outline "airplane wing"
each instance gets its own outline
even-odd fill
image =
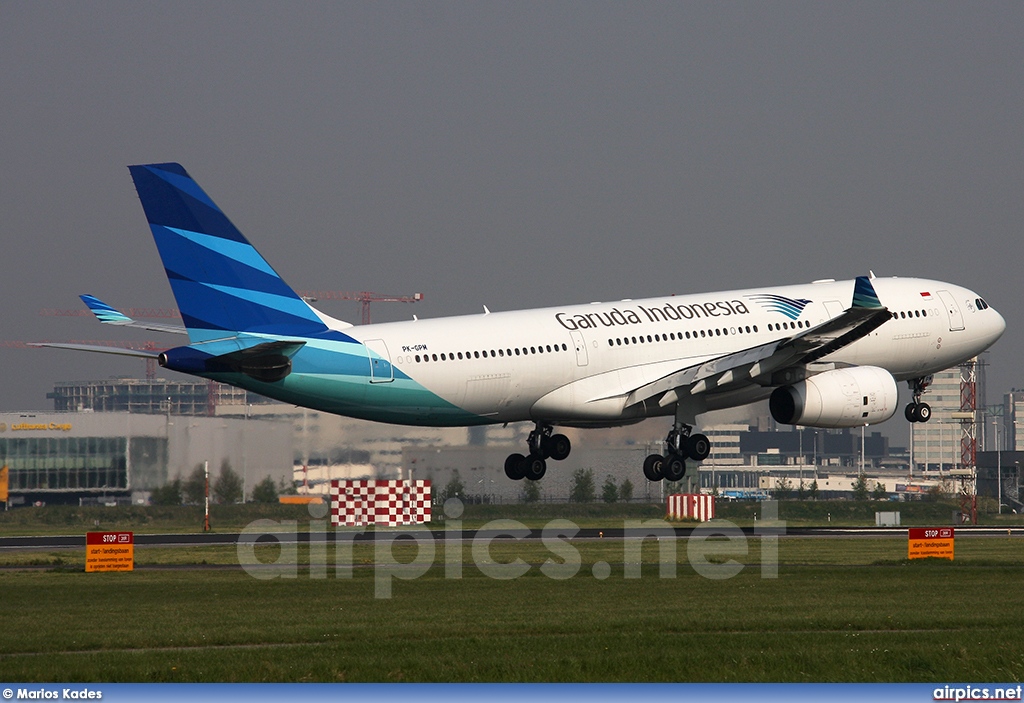
[[[675,402],[683,395],[694,395],[750,383],[766,386],[781,385],[797,379],[786,379],[777,374],[787,369],[802,368],[866,336],[890,319],[891,313],[880,302],[868,277],[862,276],[856,279],[852,305],[841,315],[796,335],[732,353],[681,369],[631,391],[627,397],[626,406],[657,398],[662,408]]]
[[[122,326],[126,326],[160,332],[179,334],[188,334],[185,326],[169,325],[138,321],[124,314],[92,295],[81,295],[80,298],[101,323]]]

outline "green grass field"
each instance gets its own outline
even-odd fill
[[[19,508],[0,513],[0,535],[82,534],[90,530],[131,530],[142,533],[185,533],[202,531],[203,513],[201,506],[173,506],[85,507],[52,505],[41,508]],[[876,511],[900,511],[903,525],[949,525],[958,506],[953,502],[801,501],[779,501],[779,518],[791,526],[874,526]],[[466,529],[475,529],[494,519],[513,518],[533,528],[543,527],[551,519],[569,519],[583,527],[621,526],[623,519],[661,519],[665,513],[663,504],[623,503],[537,504],[467,505],[461,522]],[[211,505],[211,525],[214,532],[237,532],[256,519],[297,520],[301,526],[311,519],[306,505]],[[754,514],[760,514],[761,504],[745,501],[717,501],[717,515],[744,527],[754,524]],[[981,525],[1024,526],[1024,515],[996,515],[991,512],[982,512],[978,519]],[[443,509],[436,509],[432,526],[444,527]]]
[[[985,680],[1016,683],[1024,677],[1024,544],[1023,538],[958,538],[956,562],[906,562],[906,539],[780,539],[777,578],[763,578],[761,561],[771,545],[752,538],[741,552],[720,541],[711,545],[708,560],[727,570],[730,558],[745,565],[737,576],[717,579],[699,575],[688,563],[688,543],[677,542],[679,568],[674,578],[659,578],[660,544],[644,543],[642,578],[624,577],[631,558],[620,541],[594,540],[573,542],[581,566],[574,577],[559,581],[541,574],[540,565],[557,557],[542,544],[492,543],[487,564],[475,565],[470,544],[461,550],[462,579],[445,578],[443,549],[438,545],[433,568],[418,578],[392,581],[391,598],[375,598],[382,573],[372,565],[383,555],[401,563],[414,560],[416,547],[398,542],[379,554],[371,544],[355,548],[353,578],[336,578],[331,550],[326,578],[310,578],[308,549],[300,549],[296,578],[256,579],[237,567],[237,551],[223,547],[200,549],[136,548],[137,572],[122,574],[85,574],[79,552],[4,552],[0,558],[6,565],[53,564],[54,568],[0,571],[4,637],[0,638],[0,679],[12,681],[919,681]],[[531,567],[525,576],[505,581],[486,576],[479,570],[516,559]],[[261,562],[280,558],[280,546],[259,547]]]

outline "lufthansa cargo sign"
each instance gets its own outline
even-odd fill
[[[85,572],[122,571],[132,571],[134,567],[134,538],[132,532],[88,532],[86,543],[86,561]]]
[[[53,430],[67,432],[72,429],[72,423],[64,423],[50,422],[48,423],[19,423],[10,425],[10,431],[55,431]],[[2,429],[7,429],[5,424]]]
[[[909,528],[908,533],[908,559],[933,558],[954,559],[954,528]]]

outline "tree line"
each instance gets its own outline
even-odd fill
[[[204,502],[206,493],[206,479],[204,465],[198,464],[184,481],[180,476],[151,492],[151,502],[155,505],[163,505],[200,504]],[[210,497],[212,502],[222,504],[240,503],[244,500],[242,479],[226,459],[221,465],[219,475],[210,484]],[[278,503],[278,488],[271,477],[267,476],[253,487],[251,494],[252,503]]]

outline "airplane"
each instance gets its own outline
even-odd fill
[[[647,480],[681,481],[689,461],[700,462],[710,454],[710,439],[693,431],[699,414],[768,399],[771,413],[778,423],[823,428],[854,427],[884,422],[898,411],[898,382],[907,381],[912,399],[903,412],[910,422],[927,422],[932,412],[922,398],[933,374],[976,356],[1000,338],[1006,322],[979,294],[955,284],[926,279],[859,276],[852,280],[820,280],[804,284],[491,313],[485,306],[481,314],[354,326],[319,312],[290,288],[179,163],[159,163],[128,167],[185,324],[179,327],[136,321],[90,295],[81,298],[103,323],[188,335],[189,343],[159,352],[66,344],[48,346],[156,358],[163,368],[233,385],[291,404],[372,421],[421,426],[466,426],[527,421],[535,424],[524,453],[509,454],[503,469],[510,480],[541,480],[549,460],[562,461],[571,453],[570,440],[555,427],[618,427],[654,417],[672,417],[663,453],[647,455],[642,468]]]

